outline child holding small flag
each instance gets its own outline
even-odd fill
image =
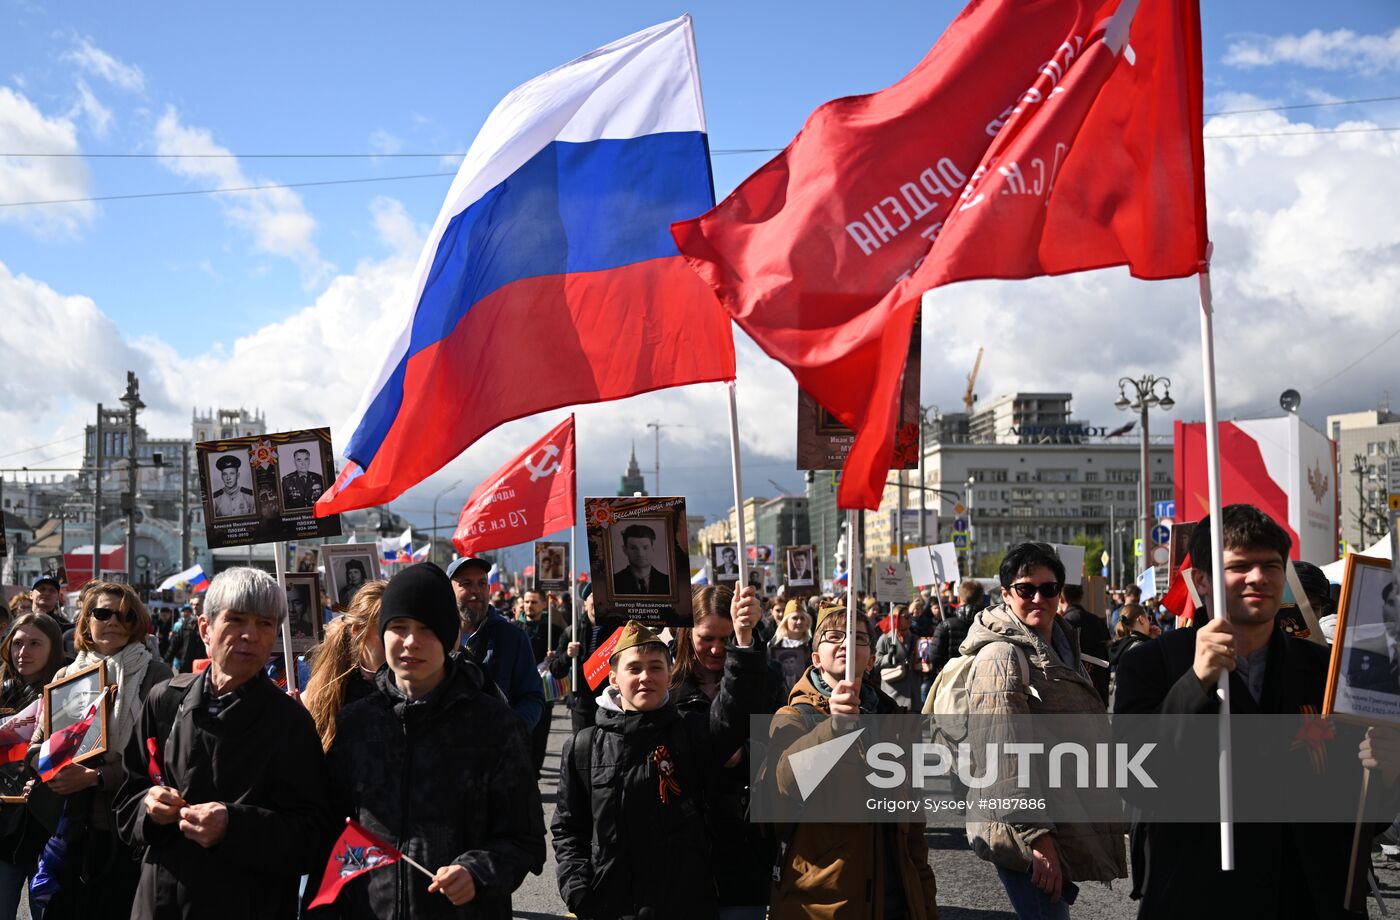
[[[595,920],[648,915],[660,918],[714,918],[719,912],[702,801],[707,778],[745,743],[749,713],[760,703],[767,669],[764,645],[753,637],[759,606],[752,597],[734,613],[734,639],[726,644],[724,677],[708,712],[680,712],[670,698],[671,664],[667,645],[639,623],[628,621],[610,659],[609,683],[599,698],[597,723],[568,740],[563,751],[557,808],[552,827],[560,891],[570,910],[582,918]]]

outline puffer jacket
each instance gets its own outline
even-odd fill
[[[886,903],[886,893],[897,884],[905,902],[904,915],[909,920],[937,920],[935,877],[929,863],[923,821],[892,823],[827,823],[799,822],[795,826],[770,898],[769,920],[849,920],[853,918],[883,918],[893,913]],[[810,667],[789,693],[789,705],[778,711],[770,729],[770,751],[781,752],[777,760],[776,779],[779,793],[786,797],[798,797],[796,781],[788,757],[834,739],[831,720],[827,718],[813,729],[797,705],[811,706],[824,716],[830,715],[829,697],[814,684]],[[822,784],[823,789],[865,788],[865,770],[843,757]],[[889,696],[873,687],[877,681],[868,676],[863,686],[862,712],[867,711],[865,696],[874,696],[871,712],[882,715],[901,711]],[[900,879],[886,879],[887,869],[896,866]]]
[[[1077,631],[1060,616],[1055,619],[1053,629],[1063,634],[1072,653],[1068,662],[1016,617],[1007,606],[1002,604],[979,611],[959,652],[964,656],[977,656],[968,677],[969,707],[971,715],[1104,714],[1104,728],[1107,733],[1107,712],[1080,658]],[[1033,843],[1044,834],[1053,835],[1065,876],[1074,881],[1104,881],[1127,876],[1124,834],[1127,828],[1115,823],[1056,824],[1045,822],[1008,821],[968,821],[968,840],[979,857],[1015,872],[1029,869]],[[1016,786],[1014,776],[1004,777],[978,794],[996,798],[1023,796],[1027,793]],[[1015,735],[1010,722],[999,722],[995,729],[997,743],[1032,741]],[[976,755],[981,746],[974,743],[974,775],[982,775],[985,766]],[[1024,683],[1021,653],[1029,663],[1030,688]]]
[[[432,871],[452,863],[465,867],[474,878],[477,894],[473,901],[456,908],[442,894],[428,892],[429,879],[402,861],[388,870],[368,873],[348,883],[335,906],[342,918],[456,918],[510,918],[512,894],[528,873],[539,873],[545,861],[545,830],[540,796],[529,757],[529,742],[520,720],[494,695],[483,692],[484,678],[475,663],[450,658],[446,677],[422,700],[409,701],[396,687],[391,669],[383,667],[376,676],[374,693],[340,710],[335,740],[327,754],[333,797],[340,814],[349,816]]]
[[[622,711],[617,691],[609,687],[600,695],[597,722],[566,741],[562,757],[558,799],[552,830],[560,892],[570,911],[588,920],[615,920],[649,910],[656,918],[710,920],[719,909],[706,820],[711,780],[748,734],[748,716],[759,700],[766,672],[765,647],[756,642],[746,648],[728,644],[720,693],[701,710],[682,711],[670,699],[650,712]]]

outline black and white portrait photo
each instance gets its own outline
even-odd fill
[[[733,583],[739,580],[739,570],[737,560],[737,543],[716,543],[711,546],[713,575],[716,583]]]
[[[1388,560],[1351,555],[1347,559],[1334,642],[1338,646],[1333,657],[1333,673],[1329,682],[1326,710],[1341,716],[1381,718],[1400,725],[1400,598]]]
[[[541,590],[558,591],[568,590],[569,585],[568,562],[568,544],[553,542],[536,542],[535,547],[535,587]]]
[[[647,518],[622,522],[611,528],[612,592],[614,596],[669,596],[671,592],[670,573],[670,547],[672,543],[668,529],[669,522],[660,518],[653,519]]]
[[[257,517],[257,508],[253,488],[253,480],[248,453],[244,448],[220,453],[210,453],[207,457],[211,495],[212,515],[218,519],[247,518]]]
[[[321,614],[319,602],[319,577],[315,575],[284,575],[288,615],[288,623],[294,652],[298,654],[312,647],[319,641]]]
[[[311,508],[326,489],[326,485],[322,472],[322,463],[319,444],[315,440],[278,445],[277,449],[281,504],[284,510]]]
[[[327,597],[339,607],[343,609],[348,607],[359,589],[365,584],[380,577],[380,569],[377,556],[371,544],[346,543],[342,544],[323,544],[320,548],[320,560],[325,572]]]

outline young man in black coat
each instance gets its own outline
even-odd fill
[[[1062,587],[1060,615],[1078,631],[1081,653],[1107,662],[1109,657],[1109,630],[1105,620],[1083,607],[1084,590],[1081,584],[1067,584]],[[1109,670],[1107,666],[1085,661],[1086,667],[1096,690],[1107,707],[1109,701]]]
[[[336,737],[328,754],[333,796],[337,809],[435,873],[431,880],[404,862],[357,878],[344,887],[336,904],[342,918],[500,918],[511,917],[511,895],[529,873],[539,873],[545,860],[545,832],[541,803],[524,726],[496,695],[482,692],[483,677],[474,662],[448,656],[460,633],[457,607],[449,577],[432,563],[421,563],[396,574],[385,588],[378,619],[388,665],[376,674],[376,692],[343,708],[338,716]]]
[[[263,670],[286,615],[286,595],[271,575],[248,567],[221,572],[210,584],[199,626],[211,663],[203,675],[180,675],[151,689],[124,754],[125,778],[113,802],[121,841],[144,853],[139,886],[131,915],[135,920],[296,918],[299,876],[322,871],[326,846],[339,830],[330,806],[326,769],[315,725],[304,708],[274,685]]]
[[[1228,620],[1213,616],[1210,518],[1202,519],[1191,538],[1194,583],[1211,619],[1203,626],[1171,632],[1129,650],[1118,662],[1115,714],[1207,715],[1218,712],[1217,677],[1229,671],[1231,714],[1319,714],[1330,660],[1328,647],[1286,635],[1274,625],[1282,597],[1291,538],[1281,527],[1252,505],[1229,505],[1223,510],[1224,592]],[[1220,833],[1218,824],[1173,823],[1165,813],[1158,821],[1150,811],[1132,825],[1133,897],[1141,899],[1138,918],[1177,918],[1185,916],[1312,918],[1353,917],[1342,906],[1348,876],[1353,827],[1351,823],[1235,823],[1234,830],[1235,871],[1220,870]],[[1307,746],[1283,744],[1281,753],[1234,747],[1235,796],[1257,795],[1265,785],[1249,778],[1268,776],[1279,786],[1284,776],[1300,778],[1289,786],[1305,796],[1310,785],[1351,783],[1359,789],[1355,739],[1347,742],[1340,727],[1321,776],[1312,766]],[[1361,765],[1380,768],[1374,782],[1393,788],[1400,757],[1392,735],[1368,732],[1359,749]],[[1202,795],[1215,796],[1215,762],[1209,755],[1189,759]],[[1178,753],[1190,744],[1185,736],[1158,733],[1147,739]],[[1132,732],[1130,719],[1117,719],[1115,732]],[[1363,839],[1362,859],[1369,857],[1369,834]]]

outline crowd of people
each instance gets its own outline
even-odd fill
[[[513,599],[492,590],[487,560],[460,557],[445,570],[424,562],[360,587],[310,655],[310,683],[290,695],[269,675],[288,599],[272,575],[249,567],[223,570],[181,615],[152,616],[130,586],[98,581],[82,587],[72,623],[62,616],[60,584],[43,577],[15,605],[0,651],[0,707],[17,713],[63,676],[104,661],[110,707],[105,752],[40,780],[34,764],[45,733],[35,733],[27,758],[0,767],[7,795],[0,807],[0,919],[14,916],[26,892],[32,918],[511,917],[513,892],[554,853],[561,901],[578,918],[936,918],[939,860],[930,856],[923,822],[764,824],[750,820],[751,775],[772,768],[780,791],[794,787],[793,757],[849,729],[850,717],[922,710],[956,661],[973,714],[1213,713],[1220,704],[1212,688],[1225,671],[1246,711],[1290,713],[1320,709],[1328,650],[1280,626],[1288,533],[1252,506],[1231,505],[1223,512],[1224,572],[1211,572],[1208,519],[1194,530],[1192,579],[1205,608],[1183,629],[1132,588],[1116,593],[1106,614],[1091,612],[1051,546],[1027,541],[1007,552],[993,587],[971,578],[886,608],[867,597],[849,618],[842,595],[760,598],[753,588],[695,587],[692,624],[664,632],[598,615],[586,582],[578,631],[572,629],[568,597],[528,590]],[[1069,917],[1077,885],[1130,878],[1140,917],[1218,916],[1343,917],[1352,825],[1241,824],[1234,876],[1220,872],[1217,826],[1173,823],[1141,811],[1132,824],[1058,824],[998,813],[967,822],[967,840],[1020,918]],[[331,906],[308,906],[348,819],[404,856],[350,879]],[[549,827],[539,786],[558,685],[571,718]],[[1366,731],[1353,755],[1390,789],[1400,771],[1400,745],[1389,732]],[[616,633],[606,679],[596,692],[581,679],[580,665]],[[348,872],[386,857],[371,846],[342,859]],[[1228,619],[1214,614],[1212,578],[1223,578]],[[751,715],[773,715],[768,739],[750,738]],[[1324,619],[1329,593],[1309,571],[1307,584]]]

